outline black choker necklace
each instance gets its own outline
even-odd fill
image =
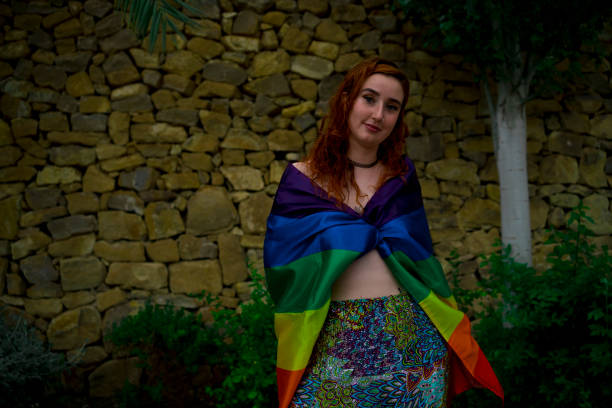
[[[371,168],[375,166],[378,162],[378,157],[374,162],[365,164],[354,161],[349,158],[348,159],[349,161],[353,166],[361,168]]]

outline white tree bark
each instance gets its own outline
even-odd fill
[[[511,246],[511,255],[516,261],[532,265],[531,235],[527,169],[527,156],[526,145],[527,137],[525,104],[529,88],[528,81],[519,79],[519,85],[513,85],[510,80],[498,83],[498,92],[497,99],[492,112],[492,121],[496,160],[498,171],[500,189],[502,244]]]

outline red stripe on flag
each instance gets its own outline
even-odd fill
[[[451,403],[454,397],[471,388],[475,385],[472,378],[471,374],[469,373],[460,359],[450,347],[448,351],[449,359],[449,378],[447,402],[447,406],[451,407]]]
[[[449,407],[454,397],[473,387],[483,388],[487,388],[501,399],[503,404],[504,396],[504,391],[487,359],[476,341],[470,336],[470,341],[459,341],[455,335],[458,331],[454,331],[449,342],[448,356],[449,356],[448,402],[447,403]],[[467,352],[461,349],[460,345],[469,346],[473,349]],[[459,325],[465,329],[465,323],[463,320]]]
[[[490,390],[503,400],[504,400],[504,394],[503,389],[496,376],[493,370],[481,349],[479,351],[478,361],[475,370],[475,375],[480,384]]]

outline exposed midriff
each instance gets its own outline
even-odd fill
[[[332,288],[332,300],[342,300],[383,297],[384,296],[395,295],[399,293],[399,285],[396,280],[376,249],[374,249],[361,256],[350,265],[335,282]]]

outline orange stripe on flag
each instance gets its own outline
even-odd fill
[[[449,371],[452,375],[449,379],[449,387],[448,402],[450,407],[450,403],[455,396],[470,388],[475,387],[487,388],[503,400],[504,400],[504,394],[503,389],[487,359],[477,343],[471,336],[465,336],[465,331],[470,334],[470,323],[466,316],[451,337],[449,344]]]
[[[477,364],[480,350],[479,346],[471,335],[471,326],[468,318],[464,315],[462,319],[456,327],[448,341],[450,346],[460,359],[469,373],[474,374],[474,371]]]
[[[305,369],[293,371],[286,370],[281,368],[277,367],[277,382],[278,386],[279,408],[287,408],[289,405],[298,386]]]

